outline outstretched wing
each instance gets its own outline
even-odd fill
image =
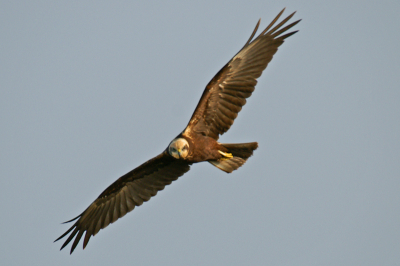
[[[246,102],[246,98],[250,97],[257,83],[257,78],[261,76],[263,70],[265,69],[280,45],[290,36],[296,33],[296,31],[281,35],[299,22],[300,20],[294,22],[287,26],[282,26],[295,14],[294,12],[273,28],[273,26],[284,11],[283,9],[264,31],[259,36],[252,40],[258,28],[260,21],[257,24],[250,38],[244,46],[214,77],[207,85],[197,106],[183,134],[188,134],[194,132],[217,139],[230,128],[242,107]]]
[[[55,241],[57,241],[64,237],[72,231],[68,238],[64,243],[61,248],[62,249],[75,237],[70,253],[74,251],[84,232],[86,232],[83,244],[83,249],[88,244],[90,237],[96,235],[99,231],[123,216],[128,212],[132,211],[136,206],[140,206],[143,202],[147,201],[159,191],[185,173],[190,170],[190,165],[186,162],[172,158],[167,152],[163,153],[146,162],[140,166],[121,177],[100,194],[100,196],[81,214],[68,222],[76,221],[73,226]]]

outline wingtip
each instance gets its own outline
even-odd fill
[[[64,237],[66,235],[64,234],[62,235],[52,242],[54,243],[58,241]]]
[[[76,247],[76,245],[74,246],[73,244],[72,246],[69,253],[70,253],[71,256]]]
[[[81,214],[72,219],[62,223],[63,224],[69,223],[77,219],[83,215]]]
[[[75,249],[77,245],[77,242],[75,245],[75,241],[77,240],[75,240],[72,246],[70,252],[70,256],[72,254]]]
[[[297,13],[297,12],[298,11],[295,11],[289,15],[292,17]]]
[[[255,31],[254,29],[255,33],[257,31],[259,26],[261,22],[261,18],[259,18],[258,22],[256,24]]]
[[[60,251],[64,248],[65,248],[65,246],[69,243],[65,243],[61,246]]]

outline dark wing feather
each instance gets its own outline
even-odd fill
[[[66,223],[77,220],[72,227],[56,240],[57,241],[72,232],[64,243],[61,248],[62,249],[75,237],[74,241],[71,248],[71,253],[73,252],[85,232],[86,232],[83,244],[83,249],[89,243],[90,237],[96,235],[99,231],[131,211],[137,206],[139,206],[154,196],[167,185],[174,181],[185,173],[190,170],[190,165],[186,162],[172,158],[166,151],[121,177],[100,194],[100,195],[83,213]]]
[[[281,36],[278,36],[297,24],[300,20],[296,21],[285,27],[281,28],[295,13],[294,12],[273,28],[272,27],[284,11],[283,9],[264,31],[259,36],[252,40],[258,28],[260,21],[257,24],[255,29],[247,42],[244,46],[214,77],[207,85],[184,133],[189,135],[194,132],[217,139],[230,128],[241,109],[246,102],[246,98],[250,97],[257,83],[257,78],[261,76],[262,72],[267,66],[276,52],[278,48],[288,36],[289,37],[298,31],[291,32]]]

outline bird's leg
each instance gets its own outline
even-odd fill
[[[233,158],[233,155],[230,153],[226,153],[219,150],[218,151],[219,153],[227,159]]]

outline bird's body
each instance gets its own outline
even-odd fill
[[[97,199],[81,214],[68,222],[76,221],[71,228],[56,240],[60,239],[71,233],[61,248],[65,247],[69,242],[75,238],[71,248],[71,254],[86,231],[83,246],[85,248],[91,237],[133,209],[157,194],[161,190],[189,170],[192,164],[206,161],[229,174],[244,164],[258,146],[257,142],[236,144],[226,144],[218,142],[219,135],[223,134],[230,128],[241,109],[254,90],[258,78],[271,60],[279,47],[287,37],[293,35],[296,31],[281,35],[300,21],[294,22],[287,26],[281,28],[294,14],[290,15],[273,28],[273,26],[283,12],[283,9],[270,24],[257,38],[253,39],[259,25],[260,21],[244,46],[214,77],[207,85],[195,110],[187,126],[168,146],[162,153],[146,162],[118,179],[101,193]]]
[[[222,155],[217,152],[221,145],[215,140],[207,136],[189,137],[181,134],[175,139],[181,139],[181,138],[185,139],[189,146],[189,150],[187,156],[183,159],[189,163],[194,163],[206,161],[211,160],[219,159]]]

